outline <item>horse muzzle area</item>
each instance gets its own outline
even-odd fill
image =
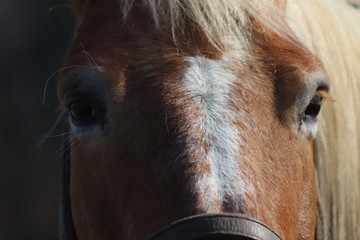
[[[283,240],[275,231],[265,224],[256,219],[241,214],[221,213],[213,213],[211,214],[205,214],[195,215],[178,220],[170,224],[157,232],[147,240]],[[76,240],[77,238],[73,222],[69,188],[70,178],[70,152],[69,141],[65,141],[64,146],[64,159],[62,169],[62,176],[63,180],[62,185],[62,195],[60,213],[59,240]]]
[[[219,240],[217,239],[226,240],[281,240],[282,238],[273,230],[265,224],[255,219],[239,214],[225,214],[220,213],[218,214],[209,214],[197,215],[181,219],[172,223],[161,230],[147,240]]]

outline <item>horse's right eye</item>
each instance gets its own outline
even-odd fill
[[[81,99],[78,99],[73,101],[69,104],[68,108],[71,114],[73,120],[78,121],[91,120],[96,118],[98,114],[91,104],[85,100]]]
[[[65,95],[66,107],[71,117],[71,120],[74,125],[75,126],[84,130],[92,125],[101,125],[104,123],[105,113],[105,106],[102,101],[95,97],[91,94],[85,92],[73,90]]]

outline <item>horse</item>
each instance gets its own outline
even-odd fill
[[[64,175],[60,235],[61,239],[269,239],[357,239],[360,235],[360,189],[359,185],[360,167],[360,110],[358,106],[360,85],[359,11],[355,1],[351,4],[341,0],[252,0],[73,0],[73,9],[78,21],[75,35],[68,51],[63,70],[58,78],[57,91],[61,107],[67,114],[67,135],[64,145]]]

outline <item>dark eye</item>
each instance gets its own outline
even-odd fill
[[[85,92],[74,90],[68,92],[65,96],[66,107],[71,117],[71,121],[79,127],[88,127],[88,125],[99,124],[103,124],[105,115],[105,106],[101,100],[93,95]]]
[[[307,107],[305,111],[305,115],[309,116],[314,118],[317,117],[321,109],[321,106],[323,102],[323,97],[319,95],[321,94],[316,94],[312,99]]]
[[[78,99],[73,101],[69,104],[69,110],[74,121],[81,121],[97,119],[96,118],[98,114],[98,113],[94,108],[88,101],[82,99]]]

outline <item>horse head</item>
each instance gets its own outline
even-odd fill
[[[314,239],[317,222],[317,194],[314,163],[313,140],[316,134],[319,111],[329,89],[327,74],[320,60],[301,43],[287,24],[285,13],[286,1],[156,1],[74,0],[74,7],[79,23],[65,62],[65,68],[58,81],[58,95],[62,106],[69,114],[70,184],[69,190],[74,227],[78,239],[145,239],[160,229],[177,220],[196,215],[236,214],[263,222],[285,239]]]

